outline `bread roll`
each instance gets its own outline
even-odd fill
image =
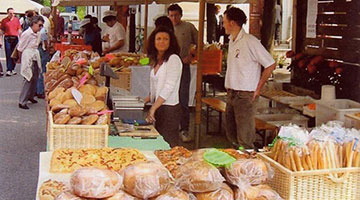
[[[105,200],[141,200],[128,194],[122,190],[119,191],[113,196],[108,198],[102,199]]]
[[[235,200],[245,200],[243,199],[250,200],[282,200],[282,199],[279,194],[270,187],[271,186],[265,185],[256,185],[258,186],[253,186],[237,188],[233,191],[235,191]]]
[[[108,124],[109,120],[109,116],[106,114],[102,115],[98,118],[98,119],[96,123],[96,125],[104,125]]]
[[[101,87],[97,88],[97,90],[95,96],[96,100],[100,100],[105,101],[108,90],[108,88],[106,87]]]
[[[86,199],[77,196],[69,191],[65,191],[61,193],[53,200],[84,200]]]
[[[181,189],[191,192],[209,192],[214,191],[220,188],[222,184],[225,180],[222,176],[217,168],[211,165],[204,161],[196,161],[191,160],[179,167],[179,172],[176,178],[176,180]]]
[[[94,96],[92,95],[87,94],[83,94],[83,96],[80,104],[85,106],[95,102],[96,100]]]
[[[155,197],[148,200],[190,200],[190,197],[188,193],[180,189],[173,186],[171,186],[169,190],[168,190],[164,193],[157,197]]]
[[[69,100],[65,100],[63,103],[64,105],[68,105],[70,108],[76,106],[78,106],[77,102],[75,101],[77,100],[71,99],[67,99]]]
[[[67,114],[62,114],[53,122],[56,124],[66,124],[71,118],[71,116]]]
[[[70,182],[72,188],[74,193],[75,194],[81,197],[90,198],[105,198],[113,196],[118,192],[121,186],[123,178],[116,172],[109,170],[94,168],[82,168],[77,170],[72,174]]]
[[[157,196],[166,191],[169,186],[171,180],[168,172],[165,167],[160,164],[153,162],[139,162],[134,164],[130,165],[124,169],[123,173],[124,181],[124,190],[130,194],[141,199],[145,199]]]
[[[52,107],[54,106],[63,103],[59,100],[54,98],[50,100],[49,106]]]
[[[69,108],[69,106],[67,105],[61,104],[57,104],[55,105],[51,108],[51,112],[52,110],[55,114],[56,113],[62,110],[62,109]]]
[[[223,183],[219,189],[215,191],[211,192],[203,193],[196,193],[197,200],[234,200],[234,194],[232,189],[225,183]]]
[[[73,82],[71,78],[72,77],[69,77],[65,79],[58,84],[58,87],[63,87],[67,89],[67,88],[71,88],[73,86]]]
[[[80,124],[82,122],[82,118],[80,117],[73,117],[66,123],[68,124],[77,125],[75,124]]]
[[[86,94],[93,95],[93,97],[96,93],[96,89],[95,86],[94,86],[90,84],[86,84],[82,86],[79,88],[79,90],[82,94]]]
[[[61,93],[65,91],[65,88],[61,87],[57,87],[59,88],[56,88],[52,91],[49,93],[48,98],[50,100],[54,98],[59,94],[57,93]]]
[[[72,88],[68,88],[65,92],[63,98],[63,102],[65,102],[67,100],[73,99],[72,91],[71,93]]]
[[[271,179],[274,173],[272,169],[266,163],[259,159],[241,159],[236,161],[230,166],[231,167],[225,169],[225,175],[227,179],[228,182],[239,187],[242,185],[244,181],[248,181],[252,185],[257,185],[266,182],[270,177]]]
[[[98,119],[99,118],[98,115],[89,115],[91,116],[86,116],[82,118],[82,120],[81,124],[84,125],[91,125],[95,123]]]
[[[105,104],[104,101],[103,101],[98,100],[90,104],[88,104],[88,107],[93,108],[97,111],[99,111],[105,108]]]
[[[69,110],[69,114],[73,117],[80,117],[86,114],[87,113],[87,109],[84,107],[77,105],[76,106],[72,106]]]

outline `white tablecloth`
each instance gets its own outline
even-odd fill
[[[151,67],[149,66],[130,66],[131,70],[131,86],[130,91],[133,95],[142,97],[143,98],[149,95],[150,91],[150,75]],[[197,65],[190,65],[190,70],[191,78],[189,92],[189,106],[195,106],[196,81],[197,67]]]

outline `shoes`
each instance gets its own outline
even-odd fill
[[[0,77],[1,77],[5,74],[3,72],[0,72]]]
[[[6,74],[6,76],[11,76],[12,74],[12,72],[11,71],[7,71]]]
[[[29,99],[27,100],[34,104],[37,103],[39,103],[34,99]]]
[[[19,108],[24,109],[29,109],[29,108],[26,104],[24,105],[19,104]]]
[[[184,131],[184,130],[180,132],[180,138],[182,141],[182,142],[186,143],[192,141],[192,138],[188,131]]]
[[[16,73],[13,69],[11,72],[11,75],[16,75],[17,73],[17,71]]]
[[[43,94],[37,94],[36,96],[40,99],[45,99],[45,95]]]

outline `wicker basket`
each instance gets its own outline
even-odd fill
[[[122,88],[128,90],[130,90],[131,82],[131,72],[115,72],[119,79],[111,79],[110,81],[110,85],[114,87]],[[104,83],[105,85],[105,77],[99,75],[101,74],[97,73],[95,74],[95,78],[99,84]]]
[[[109,125],[61,125],[53,123],[53,116],[50,110],[48,113],[48,133],[47,137],[48,147],[50,151],[53,151],[60,148],[100,148],[107,147],[108,143]]]
[[[279,193],[282,198],[289,200],[297,199],[304,200],[316,199],[347,200],[353,200],[360,199],[360,168],[344,168],[324,170],[317,170],[297,172],[293,172],[283,166],[269,157],[265,154],[258,154],[259,158],[270,164],[274,168],[275,176],[268,183],[271,187]],[[340,178],[336,179],[329,176],[331,174],[337,174]]]

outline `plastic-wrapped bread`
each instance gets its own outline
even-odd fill
[[[192,160],[187,162],[179,167],[179,172],[176,178],[176,181],[180,188],[189,192],[209,192],[214,191],[220,188],[222,184],[225,180],[217,168],[211,165],[204,161],[199,160],[195,161]]]
[[[235,200],[282,200],[282,199],[279,194],[270,187],[271,186],[265,185],[258,185],[256,186],[244,185],[240,187],[235,189],[234,191],[235,195],[234,194]]]
[[[156,197],[149,199],[150,200],[190,200],[190,195],[186,192],[182,190],[181,189],[174,186],[171,186],[166,192]]]
[[[232,184],[237,186],[241,185],[245,182],[249,182],[252,185],[256,185],[264,183],[273,177],[274,173],[273,169],[266,163],[263,161],[259,159],[242,159],[235,161],[230,167],[225,169],[225,174],[228,182]]]
[[[82,168],[77,170],[72,174],[70,182],[73,193],[81,197],[90,198],[105,198],[113,196],[118,192],[122,184],[123,179],[121,175],[114,171],[110,170],[101,169],[95,168]]]
[[[232,189],[225,183],[223,183],[221,187],[217,190],[212,192],[204,193],[196,193],[197,200],[234,200],[234,194]]]
[[[61,193],[53,200],[86,200],[86,199],[76,196],[76,195],[69,191],[65,191]]]
[[[171,179],[169,173],[165,167],[160,164],[153,162],[137,162],[126,167],[122,172],[124,179],[124,191],[136,197],[143,199],[154,197],[159,195],[167,190],[171,183]]]
[[[101,200],[141,200],[137,198],[130,195],[122,190],[119,190],[114,196],[103,199]]]

